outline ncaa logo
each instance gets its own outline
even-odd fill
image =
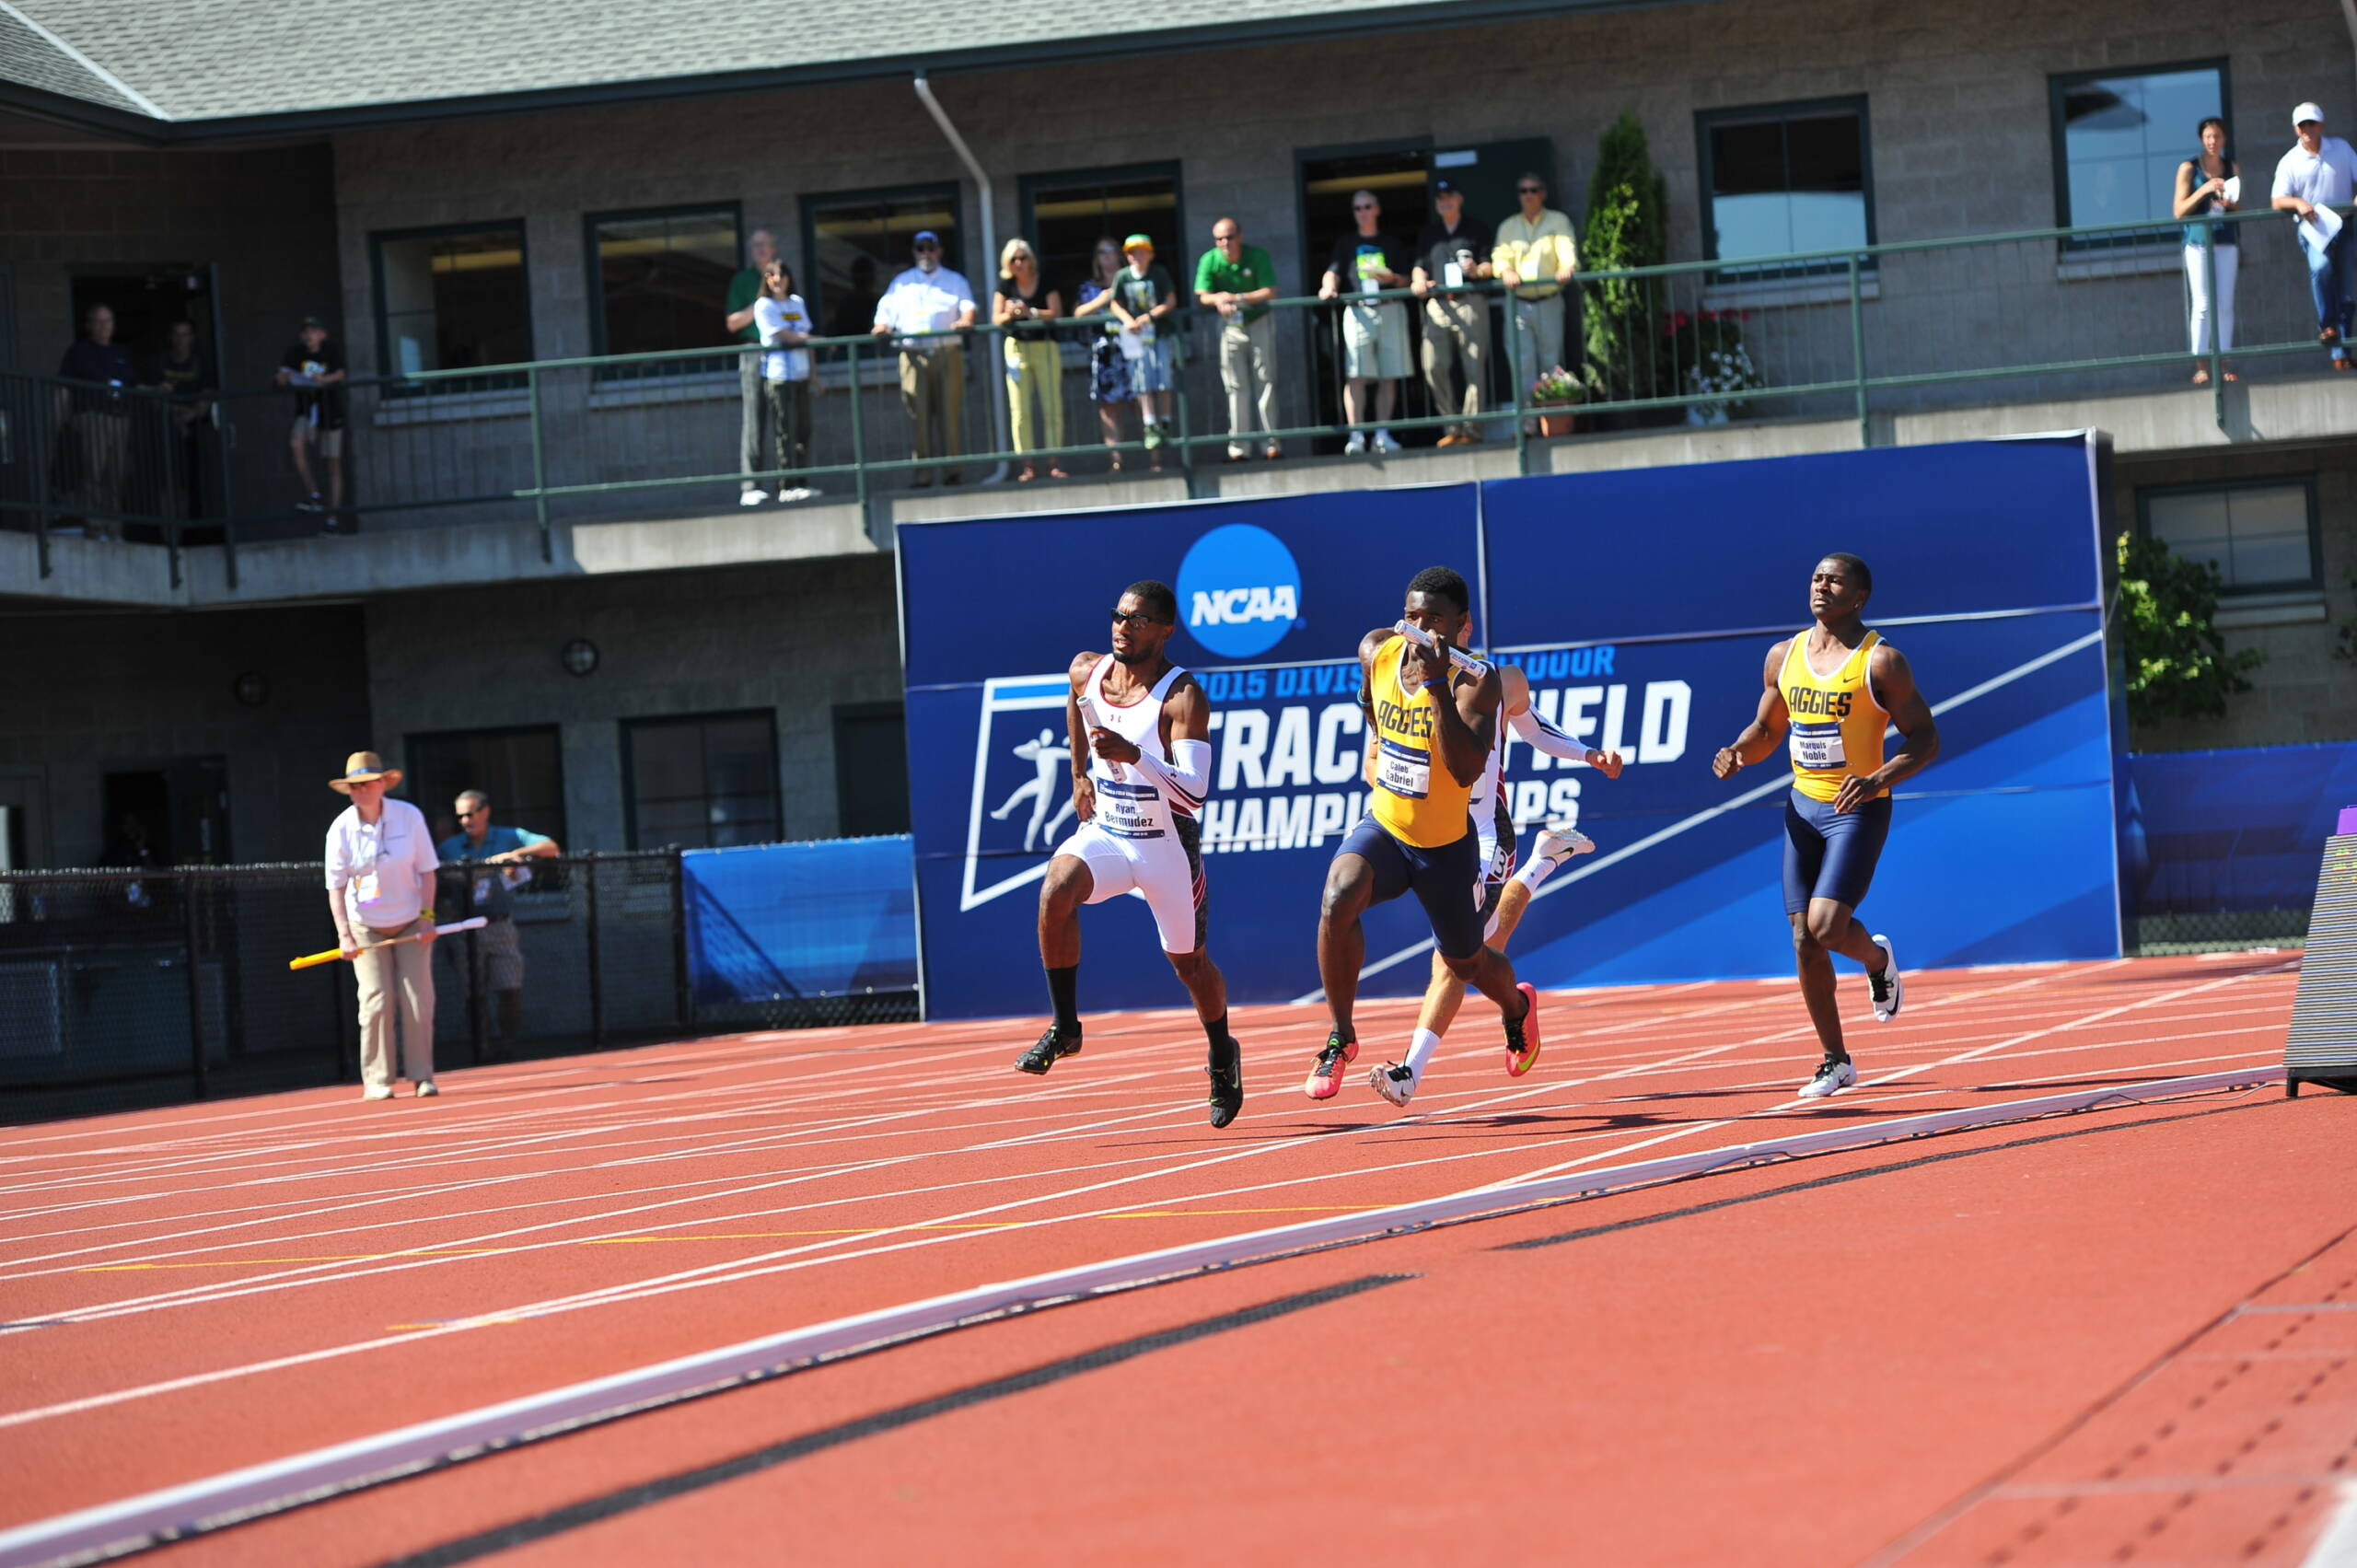
[[[1182,621],[1194,639],[1213,654],[1228,658],[1243,658],[1267,652],[1298,623],[1301,578],[1295,558],[1282,540],[1260,527],[1239,523],[1218,527],[1198,540],[1181,562],[1176,588]]]

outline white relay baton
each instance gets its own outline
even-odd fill
[[[1085,726],[1090,729],[1109,729],[1092,696],[1085,692],[1079,697],[1079,705]],[[1127,781],[1126,765],[1108,761],[1108,766],[1111,777],[1118,781]]]
[[[1451,645],[1446,651],[1451,664],[1457,668],[1480,679],[1490,673],[1491,665]],[[1396,633],[1428,651],[1437,651],[1441,645],[1437,640],[1411,622],[1402,620],[1395,627]]]

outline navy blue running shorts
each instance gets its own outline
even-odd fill
[[[1404,843],[1370,816],[1362,819],[1344,840],[1336,854],[1358,854],[1373,867],[1375,886],[1372,902],[1386,902],[1412,890],[1428,915],[1437,949],[1445,958],[1464,958],[1475,956],[1484,945],[1483,871],[1477,839],[1469,819],[1467,833],[1448,845],[1426,849]]]
[[[1830,802],[1819,801],[1794,791],[1788,795],[1782,868],[1785,910],[1788,915],[1805,913],[1812,899],[1829,899],[1856,909],[1867,894],[1890,827],[1893,806],[1887,794],[1866,803],[1851,814],[1838,814]]]

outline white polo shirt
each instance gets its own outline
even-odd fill
[[[354,923],[380,930],[395,930],[413,923],[422,913],[428,876],[440,865],[424,813],[409,802],[387,797],[377,823],[364,823],[354,805],[339,815],[327,830],[325,844],[325,887],[343,894],[346,912]]]
[[[2315,205],[2347,206],[2357,195],[2357,151],[2342,137],[2323,136],[2318,153],[2311,155],[2296,142],[2279,162],[2270,199],[2294,195]]]
[[[897,276],[878,300],[874,323],[896,333],[944,331],[956,328],[960,312],[974,307],[974,297],[966,278],[944,266],[928,273],[912,266]],[[920,352],[932,352],[951,339],[923,339],[896,345]]]

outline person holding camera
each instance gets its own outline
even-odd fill
[[[2232,348],[2235,317],[2235,296],[2239,257],[2237,226],[2190,220],[2184,226],[2184,261],[2189,292],[2189,325],[2191,354],[2209,354],[2213,321],[2218,353]],[[2200,218],[2239,209],[2240,176],[2236,163],[2224,156],[2225,126],[2222,117],[2202,118],[2198,128],[2200,150],[2177,170],[2173,211],[2178,219]],[[2212,379],[2208,366],[2196,367],[2191,377],[2195,385],[2206,385]],[[2223,378],[2236,379],[2231,371]]]

